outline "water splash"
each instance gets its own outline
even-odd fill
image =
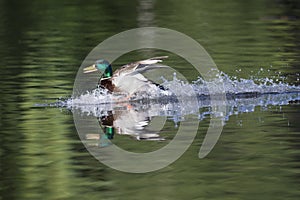
[[[267,78],[256,78],[252,77],[251,79],[246,79],[242,78],[232,77],[222,72],[220,72],[217,78],[209,82],[205,81],[204,79],[200,77],[195,81],[194,81],[192,85],[194,89],[198,95],[208,95],[210,94],[207,88],[207,85],[221,85],[220,82],[224,85],[225,93],[228,95],[239,95],[252,93],[255,94],[260,94],[281,93],[300,92],[300,86],[290,85],[282,81],[274,80],[271,78],[265,77]],[[216,88],[215,91],[217,93],[222,93],[223,88]]]
[[[102,104],[134,100],[149,99],[156,99],[168,97],[171,99],[179,95],[183,97],[188,97],[196,93],[198,96],[208,96],[214,94],[220,94],[225,93],[228,97],[232,96],[245,97],[256,97],[257,95],[268,94],[295,93],[300,93],[300,86],[291,85],[285,82],[270,78],[256,78],[246,79],[228,76],[227,74],[222,72],[218,73],[216,78],[209,81],[206,81],[201,77],[191,83],[188,83],[178,79],[175,73],[172,80],[168,80],[163,77],[160,77],[163,81],[161,85],[166,89],[161,91],[158,87],[156,91],[138,93],[128,98],[126,94],[119,93],[117,94],[112,94],[102,88],[97,88],[91,91],[86,92],[78,97],[69,99],[66,102],[60,102],[69,107],[85,104],[92,104],[90,105]],[[208,91],[208,86],[213,86],[213,91]],[[191,87],[195,92],[191,92]]]
[[[104,89],[99,87],[91,91],[86,92],[78,97],[58,101],[54,106],[65,107],[72,109],[79,109],[84,113],[95,116],[102,116],[107,111],[111,110],[116,107],[122,107],[124,103],[129,102],[137,108],[135,109],[142,109],[141,106],[147,107],[148,104],[159,104],[160,106],[159,112],[163,113],[166,107],[165,111],[169,111],[171,107],[175,108],[179,95],[188,102],[189,96],[196,94],[190,91],[191,87],[195,91],[198,97],[198,102],[199,108],[189,108],[187,103],[185,106],[185,113],[181,113],[180,115],[184,115],[198,111],[198,109],[210,107],[210,99],[211,91],[208,90],[208,85],[215,85],[213,93],[218,94],[223,93],[223,89],[225,90],[228,115],[224,117],[228,119],[230,115],[242,112],[253,112],[256,106],[266,107],[269,105],[287,105],[291,102],[298,102],[300,99],[300,86],[290,85],[282,81],[277,82],[277,81],[270,78],[256,78],[246,79],[231,77],[222,72],[217,73],[216,78],[209,81],[209,82],[200,77],[195,81],[188,83],[178,79],[175,72],[172,80],[168,80],[163,77],[160,77],[163,81],[161,85],[166,90],[157,89],[156,91],[152,91],[149,93],[139,93],[129,98],[124,93],[113,94]],[[203,112],[199,118],[199,120],[212,113],[208,111],[209,112]],[[216,88],[221,81],[224,86],[224,88]],[[163,116],[170,116],[169,113],[164,113]],[[181,118],[178,116],[173,116],[173,118]]]

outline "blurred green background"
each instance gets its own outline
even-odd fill
[[[73,82],[79,67],[85,57],[94,47],[107,38],[122,31],[137,27],[154,26],[169,28],[182,32],[198,41],[208,52],[217,64],[218,68],[229,75],[246,78],[253,76],[275,76],[285,75],[291,84],[299,84],[297,78],[300,72],[300,3],[296,0],[264,0],[242,1],[235,0],[197,1],[162,0],[84,1],[80,0],[68,1],[36,1],[0,0],[0,131],[0,199],[188,199],[299,199],[300,154],[300,114],[299,105],[274,106],[265,111],[258,108],[254,112],[232,116],[225,126],[221,137],[214,149],[205,159],[198,159],[198,152],[210,121],[206,120],[201,122],[196,140],[185,154],[173,164],[161,170],[145,174],[129,174],[116,171],[105,166],[90,155],[80,141],[73,122],[72,114],[67,111],[54,108],[36,108],[35,104],[55,101],[61,97],[71,97]],[[179,66],[181,61],[171,57],[167,62]],[[131,139],[125,139],[126,145],[134,146],[138,142]],[[131,54],[123,60],[136,61],[135,54]],[[143,145],[156,145],[154,141]],[[142,50],[137,57],[144,55]]]

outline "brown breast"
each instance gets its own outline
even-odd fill
[[[113,92],[115,88],[114,84],[113,84],[111,79],[110,78],[108,79],[104,79],[100,80],[100,86],[104,87],[105,88],[111,92]]]

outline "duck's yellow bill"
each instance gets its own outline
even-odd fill
[[[92,72],[97,71],[97,69],[95,65],[95,64],[92,65],[88,67],[85,67],[83,70],[84,73],[88,73]]]

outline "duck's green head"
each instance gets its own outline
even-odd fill
[[[102,78],[108,78],[112,77],[112,69],[111,65],[108,61],[100,59],[95,62],[96,63],[88,67],[84,68],[84,73],[88,73],[92,72],[97,71],[99,70],[102,74],[103,72]]]

